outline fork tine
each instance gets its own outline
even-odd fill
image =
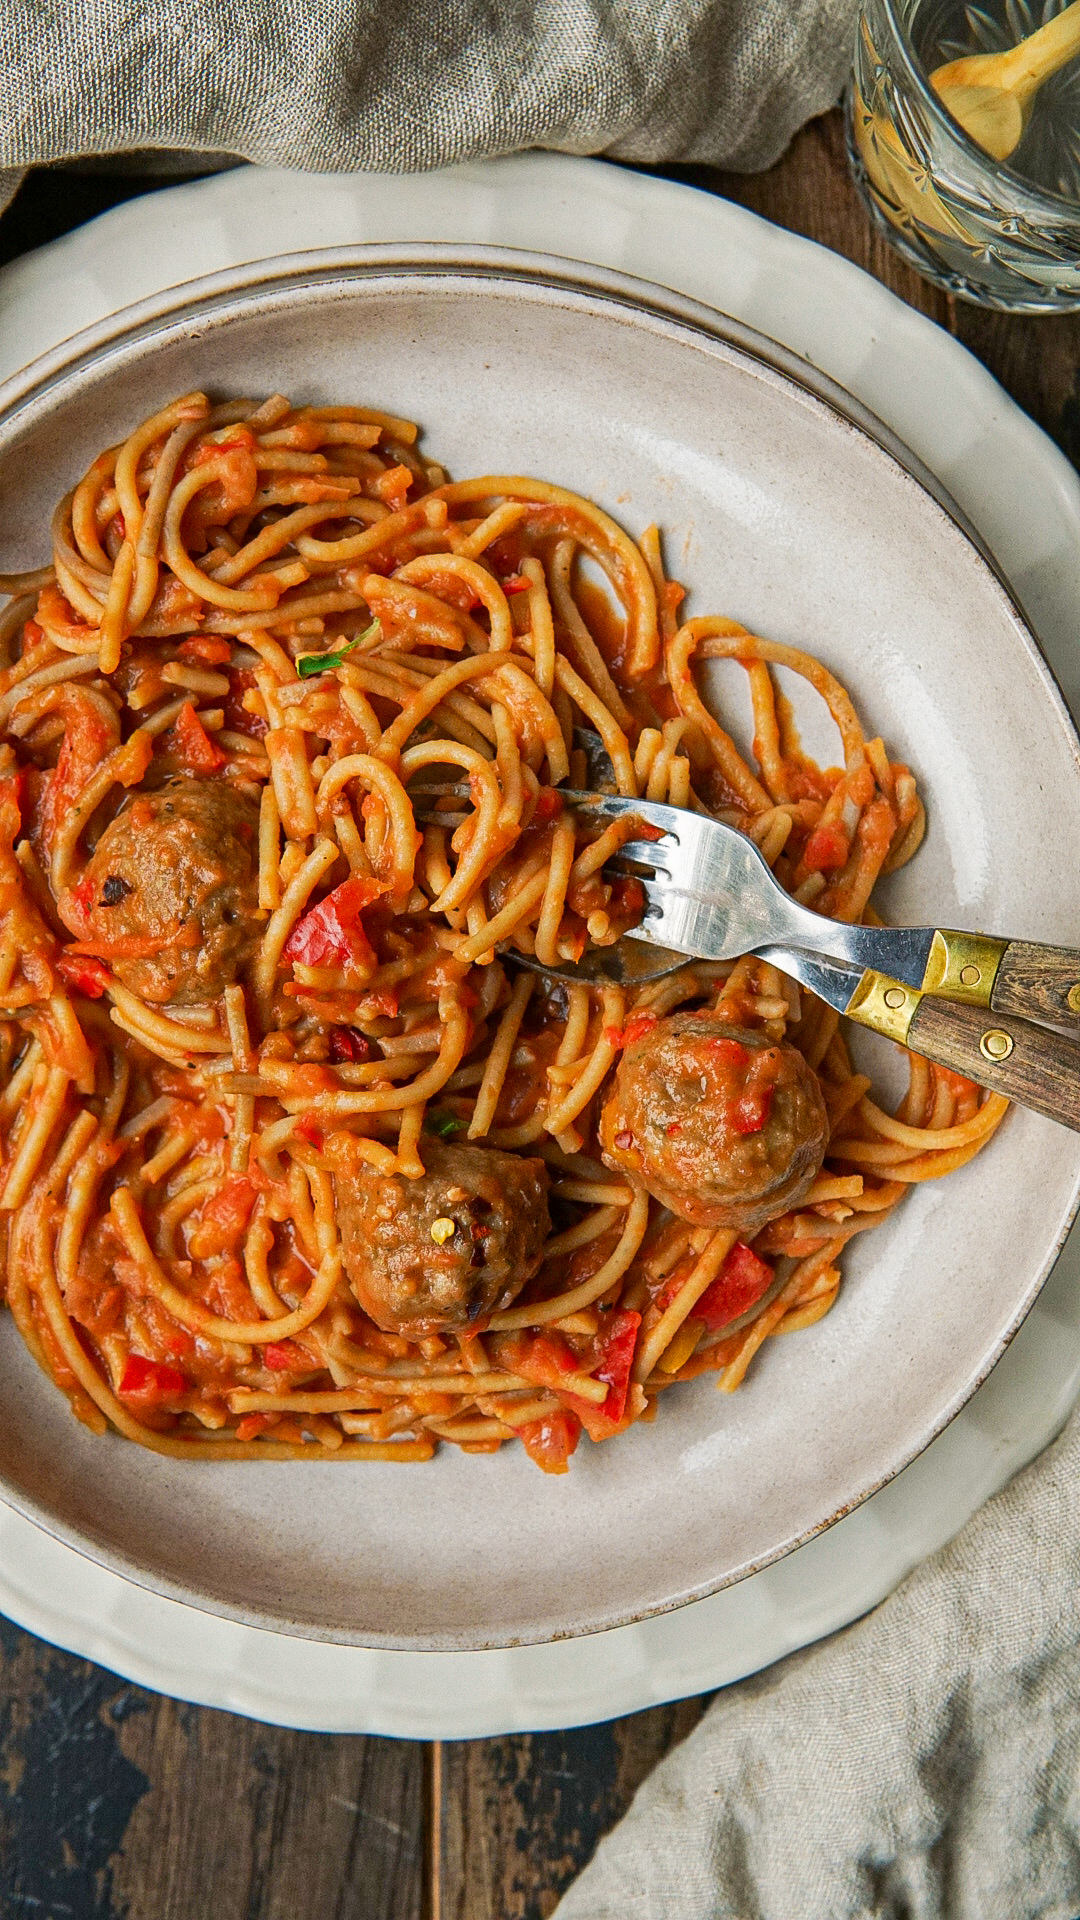
[[[670,850],[662,843],[643,841],[628,841],[604,865],[615,870],[619,861],[630,862],[660,872],[670,873],[672,869],[672,856],[675,852],[674,848]]]
[[[459,825],[468,817],[464,811],[446,812],[440,812],[430,809],[414,809],[413,814],[414,821],[422,825],[431,825],[443,827],[454,827]]]

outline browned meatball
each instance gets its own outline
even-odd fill
[[[822,1163],[828,1136],[827,1114],[817,1077],[796,1048],[700,1014],[681,1013],[657,1022],[624,1050],[600,1122],[602,1157],[611,1168],[634,1174],[659,1201],[696,1226],[729,1226],[750,1234],[804,1199]]]
[[[334,1174],[336,1204],[348,1278],[359,1304],[383,1330],[411,1336],[476,1331],[494,1310],[508,1306],[539,1267],[550,1224],[546,1200],[547,1174],[542,1161],[475,1146],[424,1143],[420,1153],[427,1169],[420,1179],[380,1176],[358,1155],[354,1136],[342,1132],[327,1139],[326,1152]]]
[[[177,777],[130,800],[105,829],[80,881],[57,902],[61,917],[78,939],[93,942],[124,985],[150,1002],[190,1005],[220,993],[243,970],[261,935],[257,912],[258,809],[253,802],[224,781]]]

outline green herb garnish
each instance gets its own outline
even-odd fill
[[[308,654],[299,656],[296,663],[299,677],[304,678],[313,677],[341,665],[346,655],[366,642],[381,638],[381,625],[377,618],[362,632],[341,644],[337,649],[320,654]]]
[[[457,1133],[466,1129],[466,1124],[464,1120],[444,1109],[437,1109],[427,1112],[424,1121],[424,1130],[434,1134],[444,1140],[452,1138]]]

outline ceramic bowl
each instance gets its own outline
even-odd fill
[[[1074,728],[1031,634],[984,553],[939,489],[886,430],[804,362],[694,303],[609,273],[532,256],[433,246],[347,249],[257,264],[158,296],[72,340],[0,388],[0,551],[6,568],[41,564],[50,509],[95,453],[172,395],[186,389],[362,401],[419,419],[429,451],[454,473],[530,471],[593,496],[637,533],[655,519],[693,612],[720,611],[819,654],[848,684],[867,723],[917,770],[931,825],[918,859],[889,885],[889,915],[1048,939],[1069,937],[1080,912],[1080,783]],[[430,1465],[178,1463],[84,1432],[4,1323],[0,1395],[0,1492],[12,1505],[93,1558],[158,1591],[254,1625],[363,1645],[440,1650],[509,1646],[599,1630],[683,1604],[742,1578],[820,1531],[897,1473],[953,1416],[992,1367],[1038,1293],[1077,1205],[1080,1139],[1026,1112],[1014,1111],[986,1152],[952,1178],[917,1190],[886,1227],[852,1244],[838,1305],[816,1328],[766,1346],[737,1395],[720,1396],[708,1377],[665,1397],[658,1419],[599,1449],[583,1442],[565,1479],[543,1478],[518,1450],[468,1457],[445,1448]]]

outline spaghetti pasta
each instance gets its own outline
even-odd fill
[[[542,481],[500,474],[451,483],[417,451],[413,425],[370,409],[212,401],[195,391],[163,408],[95,461],[54,514],[52,565],[0,582],[0,1013],[0,1219],[8,1303],[28,1348],[87,1425],[185,1459],[429,1459],[440,1441],[484,1453],[517,1439],[544,1469],[562,1472],[582,1430],[599,1442],[654,1414],[662,1391],[708,1370],[733,1391],[766,1337],[811,1326],[836,1300],[846,1242],[886,1219],[913,1186],[961,1166],[993,1136],[1005,1102],[917,1058],[895,1115],[874,1099],[835,1015],[764,962],[693,963],[636,990],[565,983],[514,966],[518,954],[555,969],[623,936],[641,917],[641,885],[608,869],[635,822],[595,830],[563,804],[559,783],[586,784],[580,729],[606,751],[618,792],[708,811],[751,835],[790,892],[840,920],[866,917],[874,881],[915,852],[925,820],[912,775],[866,734],[847,692],[818,660],[719,618],[678,621],[682,589],[666,578],[655,527],[637,542],[589,500]],[[662,1205],[647,1176],[607,1150],[600,1115],[644,1035],[700,1017],[740,1059],[794,1057],[822,1120],[815,1164],[752,1228]],[[825,703],[841,735],[843,766],[823,771],[803,754],[776,668],[798,674]],[[755,743],[753,764],[703,696],[697,666],[720,657],[746,669]],[[742,1089],[741,1134],[764,1131],[771,1093],[748,1116]]]

